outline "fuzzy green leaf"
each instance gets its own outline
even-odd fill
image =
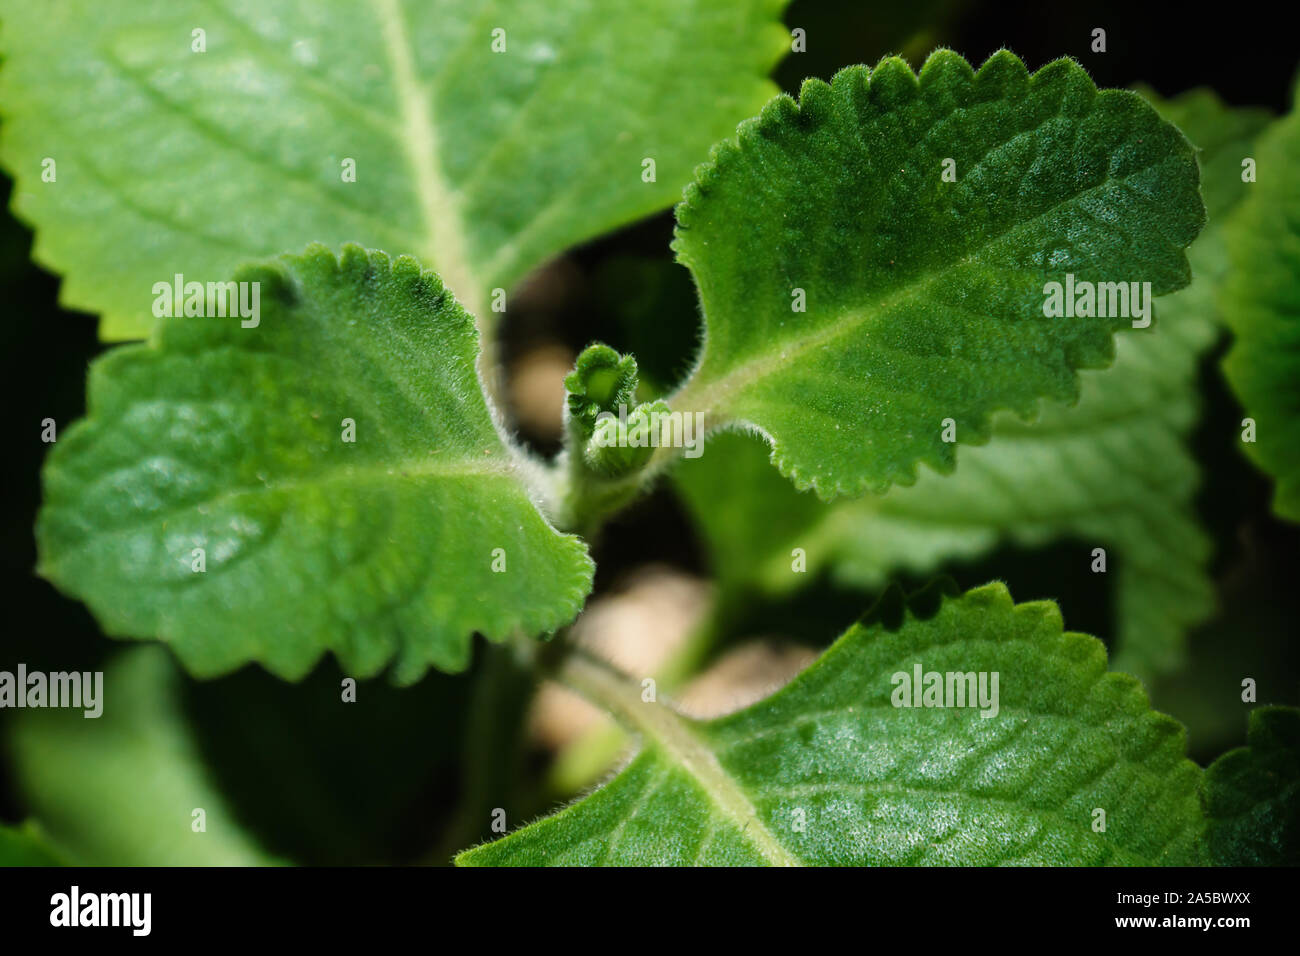
[[[1030,547],[1066,537],[1080,543],[1078,573],[1090,573],[1092,547],[1105,547],[1115,588],[1117,668],[1143,676],[1178,666],[1186,633],[1211,610],[1213,589],[1205,568],[1210,543],[1199,527],[1192,500],[1200,478],[1185,441],[1198,415],[1197,363],[1217,333],[1214,294],[1227,269],[1222,224],[1245,194],[1238,163],[1269,118],[1263,110],[1229,109],[1208,91],[1195,91],[1171,101],[1153,100],[1163,116],[1178,125],[1198,149],[1209,222],[1187,253],[1195,274],[1192,284],[1162,301],[1158,326],[1118,338],[1113,367],[1081,374],[1078,405],[1045,404],[1036,422],[1028,425],[1007,412],[994,417],[990,444],[965,450],[959,467],[949,477],[922,471],[914,487],[828,505],[796,491],[767,465],[764,448],[740,436],[719,436],[699,460],[683,462],[674,476],[711,550],[726,602],[757,591],[779,594],[808,582],[824,567],[839,583],[876,589],[900,569],[927,574],[945,560],[973,558],[1008,540]],[[802,547],[805,573],[795,572],[793,549]]]
[[[1133,92],[1097,89],[1076,62],[1059,60],[1030,76],[1016,56],[999,52],[976,72],[957,54],[942,50],[930,57],[918,77],[898,58],[839,72],[832,83],[805,82],[799,103],[781,96],[718,148],[679,208],[675,250],[696,277],[705,316],[705,340],[695,376],[671,402],[675,409],[706,412],[710,428],[729,423],[757,428],[771,440],[773,463],[798,486],[829,497],[913,482],[918,462],[951,472],[955,445],[943,440],[944,421],[951,419],[960,443],[986,440],[990,413],[1006,407],[1028,417],[1039,398],[1074,399],[1077,370],[1110,364],[1113,332],[1132,325],[1131,317],[1050,318],[1043,314],[1047,281],[1150,282],[1153,296],[1186,286],[1190,273],[1184,251],[1204,222],[1192,145]]]
[[[305,254],[241,271],[237,280],[261,282],[261,324],[246,329],[238,319],[180,318],[163,321],[155,344],[118,348],[96,362],[90,376],[88,418],[61,436],[44,469],[45,501],[37,526],[41,573],[89,605],[108,634],[164,639],[196,675],[215,675],[254,659],[279,676],[300,678],[327,649],[356,677],[374,674],[396,655],[396,680],[413,682],[431,665],[452,672],[465,667],[474,631],[499,640],[519,630],[537,635],[572,620],[591,585],[593,567],[580,540],[557,532],[537,510],[524,479],[530,466],[502,440],[486,404],[475,369],[477,346],[473,321],[433,277],[406,256],[395,260],[348,245],[340,259],[319,245]]]
[[[86,866],[251,866],[278,863],[245,834],[208,774],[200,748],[186,728],[180,705],[179,673],[166,653],[155,646],[131,649],[111,663],[104,676],[102,716],[88,720],[76,709],[33,709],[18,711],[7,736],[22,797],[38,818],[51,843],[70,864]],[[195,831],[195,809],[203,809],[205,830]]]
[[[1237,338],[1223,363],[1225,373],[1255,425],[1254,440],[1242,443],[1247,454],[1277,482],[1273,509],[1280,515],[1300,522],[1300,107],[1278,122],[1260,139],[1256,155],[1257,181],[1247,186],[1249,197],[1229,227],[1227,239],[1233,268],[1222,294],[1223,315]]]
[[[1251,711],[1247,746],[1224,754],[1206,770],[1204,785],[1208,825],[1205,839],[1207,862],[1219,865],[1257,866],[1262,865],[1300,865],[1300,709],[1267,705]]]
[[[1195,862],[1202,825],[1198,789],[1202,773],[1185,756],[1184,732],[1174,720],[1152,711],[1139,684],[1132,677],[1107,672],[1103,645],[1087,635],[1062,632],[1059,610],[1047,601],[1014,606],[1004,586],[993,584],[956,597],[930,589],[906,606],[895,590],[788,687],[758,704],[722,719],[701,723],[682,718],[663,703],[643,703],[638,684],[613,688],[608,672],[587,663],[570,673],[573,684],[609,706],[642,738],[642,752],[614,780],[576,805],[510,835],[459,855],[458,863],[487,865],[588,864],[1182,864]],[[912,674],[915,665],[927,672],[998,672],[998,712],[987,719],[973,707],[895,707],[895,673]],[[1104,833],[1093,829],[1098,807],[1106,812]]]
[[[258,0],[134,0],[93,5],[4,1],[0,106],[4,119],[0,159],[15,177],[14,210],[37,228],[36,259],[64,276],[64,305],[103,314],[104,338],[141,338],[152,326],[151,285],[178,272],[203,282],[225,278],[241,263],[321,241],[336,246],[348,240],[415,257],[439,273],[471,312],[484,319],[491,289],[510,286],[532,268],[567,247],[673,203],[706,150],[777,91],[766,75],[790,42],[778,19],[786,0],[662,0],[647,4],[459,0],[268,4]],[[41,180],[46,158],[55,160],[56,182]],[[344,161],[355,160],[355,182],[344,181]],[[656,162],[652,180],[642,164]]]

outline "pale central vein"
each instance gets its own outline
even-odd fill
[[[565,664],[558,677],[580,693],[608,709],[689,774],[701,787],[719,810],[733,822],[741,832],[770,864],[782,866],[801,866],[801,862],[782,845],[765,825],[749,798],[721,765],[713,751],[701,741],[677,712],[662,704],[644,702],[637,689],[609,668],[575,653]]]
[[[438,136],[434,123],[429,87],[419,76],[412,55],[412,45],[399,0],[370,0],[380,24],[400,113],[398,138],[411,173],[423,224],[423,239],[417,252],[427,266],[435,270],[473,317],[481,317],[484,300],[483,291],[466,257],[463,220],[440,163]]]
[[[1127,179],[1108,176],[1100,182],[1068,195],[1026,219],[1014,223],[969,251],[960,260],[922,274],[873,303],[864,303],[861,307],[842,309],[822,328],[801,338],[787,339],[743,363],[724,370],[719,377],[706,381],[697,377],[708,362],[708,324],[706,319],[704,345],[693,378],[667,400],[676,410],[711,412],[715,429],[731,419],[725,405],[736,394],[775,371],[789,367],[798,358],[813,349],[826,346],[863,326],[872,318],[897,308],[912,298],[924,297],[933,285],[968,265],[981,265],[1005,271],[1020,271],[1001,263],[983,261],[984,254],[1016,239],[1023,230],[1034,226],[1062,207],[1098,193],[1114,182],[1124,184]],[[670,457],[657,451],[656,459]]]
[[[207,496],[142,515],[137,521],[106,530],[101,528],[94,532],[94,538],[105,538],[135,533],[141,525],[163,522],[178,513],[194,511],[204,514],[214,508],[222,508],[239,499],[263,494],[286,493],[296,500],[306,488],[319,490],[335,484],[351,484],[359,486],[388,483],[399,484],[423,479],[470,480],[478,482],[500,478],[514,478],[513,466],[494,457],[480,461],[474,459],[415,461],[396,461],[390,464],[341,466],[313,475],[297,476],[279,480],[268,480],[256,485],[246,484],[223,488]]]

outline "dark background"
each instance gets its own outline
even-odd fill
[[[1147,83],[1166,96],[1209,85],[1231,104],[1286,110],[1298,56],[1292,9],[1257,4],[1216,7],[1210,16],[1183,4],[996,2],[839,3],[795,0],[784,19],[807,32],[808,52],[786,57],[775,77],[792,94],[806,75],[828,79],[839,67],[902,51],[916,68],[933,45],[949,45],[977,64],[1005,45],[1034,69],[1063,54],[1078,58],[1100,87]],[[413,796],[406,780],[402,805],[384,803],[389,763],[409,759],[410,740],[391,742],[396,727],[418,726],[440,697],[465,695],[469,684],[434,675],[412,691],[391,691],[371,681],[380,703],[367,727],[345,727],[321,714],[313,687],[338,688],[338,668],[326,661],[306,683],[291,688],[253,669],[208,684],[187,683],[187,705],[216,776],[243,820],[278,850],[312,862],[414,860],[438,838],[440,811],[452,807],[463,779],[447,785],[448,767],[431,768]],[[1204,362],[1201,378],[1204,414],[1193,443],[1205,477],[1198,508],[1217,545],[1212,565],[1221,611],[1191,638],[1189,671],[1150,688],[1156,705],[1188,724],[1193,758],[1203,763],[1244,739],[1245,714],[1228,674],[1256,676],[1263,702],[1300,704],[1300,653],[1294,640],[1300,576],[1300,530],[1270,516],[1271,485],[1239,453],[1240,409],[1217,371],[1222,346]],[[102,637],[87,610],[35,576],[32,528],[39,499],[40,420],[52,416],[63,429],[83,412],[86,364],[100,352],[93,317],[60,311],[57,279],[29,263],[31,233],[5,213],[0,218],[0,280],[6,317],[0,324],[0,388],[11,437],[4,445],[3,520],[0,536],[0,611],[3,615],[3,669],[23,660],[34,670],[90,669],[121,645]],[[632,256],[668,263],[673,216],[669,211],[570,253],[556,287],[508,314],[506,358],[540,341],[562,341],[576,350],[594,338],[629,347],[607,293],[613,264]],[[1001,577],[1020,602],[1042,597],[1059,601],[1069,628],[1104,635],[1113,631],[1105,577],[1067,573],[1063,549],[1006,549],[977,562],[947,568],[964,587]],[[605,588],[634,562],[658,558],[704,574],[704,564],[678,503],[663,489],[622,517],[597,550],[598,588]],[[786,623],[794,639],[824,643],[862,610],[864,598],[821,587],[785,608],[754,608],[754,616]],[[675,267],[661,319],[668,344],[642,362],[667,377],[689,361],[697,319],[686,271]],[[20,797],[0,766],[0,818],[11,822],[26,815]],[[365,767],[366,786],[339,779],[339,763]],[[1107,53],[1089,51],[1094,27],[1107,30]],[[289,752],[295,753],[293,781],[274,777]],[[328,849],[317,838],[326,825],[337,835]],[[6,209],[9,181],[0,179]],[[548,451],[545,439],[523,435]],[[349,820],[357,832],[337,832]]]

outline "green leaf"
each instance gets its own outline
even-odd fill
[[[114,636],[154,636],[169,643],[192,673],[211,676],[255,660],[282,677],[301,678],[328,649],[352,676],[371,676],[396,655],[395,680],[411,683],[430,665],[452,672],[465,668],[474,631],[498,641],[520,630],[537,635],[571,621],[591,586],[593,567],[581,540],[556,532],[535,506],[525,478],[533,467],[502,441],[475,374],[476,334],[472,318],[410,257],[395,259],[348,245],[339,259],[323,247],[239,272],[238,281],[261,282],[261,324],[247,329],[239,319],[165,319],[153,344],[115,349],[91,367],[88,418],[61,436],[47,463],[37,532],[41,573],[92,608],[105,631]],[[205,570],[198,572],[196,549],[204,549]]]
[[[960,442],[986,441],[990,413],[1007,407],[1028,418],[1039,398],[1074,399],[1077,368],[1105,367],[1113,355],[1112,333],[1131,324],[1131,318],[1050,318],[1044,315],[1046,281],[1150,282],[1153,296],[1172,292],[1190,280],[1184,251],[1204,222],[1192,145],[1133,92],[1097,89],[1076,62],[1059,60],[1030,76],[1016,56],[1001,51],[975,72],[958,54],[942,50],[929,58],[919,78],[898,58],[839,72],[831,85],[808,80],[798,103],[781,96],[715,151],[678,209],[677,255],[695,274],[705,315],[705,340],[695,376],[671,402],[675,409],[705,412],[711,429],[727,424],[759,431],[772,443],[772,460],[796,485],[829,497],[913,483],[918,461],[951,472],[955,445],[943,440],[944,422],[951,419]],[[944,168],[955,169],[956,182],[943,181]]]
[[[63,865],[63,861],[49,845],[46,838],[37,825],[30,821],[20,827],[13,827],[0,824],[0,867],[42,867]]]
[[[152,284],[180,272],[200,282],[224,278],[243,262],[321,241],[334,246],[350,241],[414,256],[443,276],[467,310],[485,320],[491,289],[508,286],[563,249],[674,203],[705,151],[777,92],[766,76],[791,42],[778,20],[786,0],[670,0],[612,8],[605,3],[453,0],[378,0],[346,5],[266,4],[256,0],[135,0],[84,7],[5,0],[0,106],[4,119],[0,159],[16,178],[14,209],[37,229],[36,260],[65,276],[63,305],[103,314],[102,335],[110,339],[141,337],[151,329]],[[57,182],[42,181],[44,159],[56,160]],[[355,160],[355,182],[344,182],[342,163]],[[643,181],[644,159],[655,160],[654,181]],[[496,29],[504,30],[505,52],[492,50]],[[205,52],[194,52],[196,28],[204,31]]]
[[[210,778],[198,747],[182,721],[179,674],[165,652],[155,647],[135,648],[118,657],[104,673],[102,716],[87,720],[80,710],[52,709],[16,711],[8,742],[23,797],[47,832],[51,843],[71,864],[87,866],[184,865],[198,866],[263,865],[279,862],[266,854],[242,830]],[[203,809],[205,830],[196,832],[194,809]]]
[[[1221,296],[1224,316],[1235,335],[1235,344],[1222,363],[1226,376],[1255,424],[1255,441],[1242,443],[1246,452],[1257,465],[1277,480],[1273,509],[1281,516],[1300,522],[1300,109],[1294,109],[1261,137],[1255,157],[1258,181],[1246,187],[1250,197],[1229,226],[1227,237],[1233,270]]]
[[[1079,573],[1089,572],[1092,547],[1105,547],[1115,590],[1117,668],[1143,676],[1178,666],[1188,629],[1205,618],[1213,606],[1213,589],[1204,567],[1211,547],[1197,520],[1193,500],[1200,478],[1186,441],[1199,413],[1198,360],[1217,335],[1215,292],[1227,269],[1222,225],[1245,193],[1239,162],[1269,118],[1265,110],[1229,109],[1208,91],[1194,91],[1171,101],[1152,100],[1163,116],[1179,126],[1198,149],[1209,224],[1187,252],[1195,273],[1192,284],[1162,301],[1158,326],[1118,338],[1112,368],[1081,373],[1078,405],[1045,404],[1036,422],[1027,425],[1008,412],[994,416],[990,444],[964,450],[961,464],[950,477],[923,471],[913,487],[829,505],[795,491],[768,466],[763,448],[742,436],[718,436],[699,460],[683,462],[674,475],[697,524],[703,531],[727,602],[757,591],[778,595],[806,583],[825,567],[838,583],[876,590],[899,570],[928,574],[945,561],[977,557],[1007,540],[1032,548],[1061,537],[1079,541]],[[803,548],[806,573],[795,573],[792,564],[794,548]]]
[[[1204,781],[1206,813],[1209,820],[1205,840],[1207,861],[1219,865],[1300,865],[1300,709],[1267,705],[1250,711],[1248,745],[1225,754],[1207,768]]]
[[[794,682],[761,703],[719,720],[695,723],[661,703],[643,703],[639,684],[623,685],[609,670],[581,659],[568,675],[572,685],[610,707],[641,737],[642,751],[613,781],[575,805],[499,840],[460,854],[458,863],[489,865],[594,864],[1180,864],[1195,862],[1201,825],[1198,789],[1202,772],[1184,757],[1184,732],[1174,720],[1151,711],[1141,686],[1129,676],[1107,672],[1103,646],[1090,636],[1062,632],[1058,608],[1047,601],[1014,606],[1004,586],[993,584],[958,596],[926,591],[907,606],[895,590]],[[978,708],[892,707],[897,673],[911,675],[915,665],[927,672],[999,673],[998,711],[986,719]],[[1105,811],[1105,832],[1093,830],[1098,807]]]

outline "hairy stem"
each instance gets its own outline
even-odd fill
[[[561,472],[561,495],[555,521],[560,529],[576,533],[591,541],[610,517],[640,497],[646,490],[647,483],[640,473],[619,479],[608,479],[592,473],[583,463],[581,453],[570,448],[561,457],[558,467]]]

